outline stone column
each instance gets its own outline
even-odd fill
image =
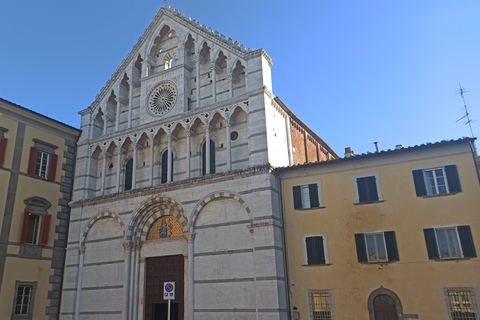
[[[122,317],[123,320],[128,320],[129,318],[129,312],[130,308],[129,307],[130,301],[129,297],[130,293],[130,277],[131,273],[130,268],[132,248],[133,246],[133,242],[129,241],[125,241],[123,245],[125,252],[125,265],[124,288],[124,297],[123,301],[124,305]]]
[[[137,150],[138,148],[136,143],[134,143],[133,146],[133,151],[134,151],[133,155],[133,159],[132,176],[132,189],[136,189],[136,177],[137,159]]]
[[[210,128],[209,124],[206,124],[205,129],[206,127],[206,133],[205,152],[205,166],[206,170],[205,171],[206,175],[210,174]]]
[[[115,99],[117,104],[116,105],[116,115],[115,128],[115,132],[118,132],[119,130],[120,114],[121,102],[120,98],[117,98]]]
[[[75,305],[75,309],[74,320],[79,320],[80,307],[81,301],[82,282],[83,280],[83,268],[84,262],[85,248],[86,247],[82,246],[78,248],[79,252],[79,261],[77,277],[77,285],[76,292]]]
[[[108,118],[107,115],[103,115],[102,118],[104,122],[103,131],[103,135],[106,135],[107,133]]]
[[[150,182],[150,186],[153,186],[154,167],[154,141],[152,138],[151,142],[150,153],[150,178],[149,176]]]
[[[190,130],[186,130],[187,142],[187,163],[187,178],[189,179],[191,175],[190,170],[191,172],[191,132]]]
[[[83,197],[84,199],[87,198],[88,194],[89,184],[90,179],[91,161],[92,155],[90,150],[90,146],[87,146],[88,157],[87,160],[87,165],[86,172],[84,189],[83,193]]]
[[[128,81],[129,87],[129,100],[128,119],[128,128],[131,128],[132,124],[132,118],[133,100],[133,90],[134,84],[132,80],[130,80]]]
[[[183,236],[187,239],[188,247],[188,257],[189,279],[189,320],[194,320],[195,295],[194,272],[194,243],[195,233],[188,233]]]
[[[117,150],[117,164],[116,181],[116,191],[117,193],[120,192],[120,188],[121,170],[121,161],[122,149],[118,147]]]
[[[167,133],[168,144],[167,163],[167,183],[173,182],[172,181],[172,135],[171,133]]]
[[[130,303],[130,319],[133,320],[137,319],[138,314],[139,278],[140,270],[139,266],[140,254],[142,243],[141,241],[133,241],[132,251],[133,250],[132,254],[131,267],[132,267],[131,272],[131,279],[130,281],[131,289],[129,297]]]
[[[199,54],[196,54],[194,60],[195,58],[196,70],[196,107],[199,108],[200,108],[200,58]]]
[[[231,132],[231,125],[230,118],[229,120],[228,118],[224,120],[226,128],[226,132],[227,150],[227,171],[231,171],[232,170],[231,155],[231,136],[230,138]]]
[[[210,66],[212,74],[212,103],[216,103],[216,66],[215,62],[212,62]]]
[[[106,168],[106,162],[107,152],[102,152],[103,161],[102,168],[101,186],[101,194],[104,195],[105,187]]]
[[[230,98],[233,98],[234,96],[233,82],[233,78],[232,74],[230,74],[227,76],[227,80],[229,84],[229,88]]]

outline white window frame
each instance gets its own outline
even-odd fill
[[[380,178],[380,171],[370,172],[372,173],[359,174],[351,175],[351,180],[353,185],[354,193],[355,203],[360,204],[364,203],[365,202],[360,203],[359,196],[357,180],[359,178],[364,178],[368,177],[373,176],[375,177],[376,185],[377,188],[378,202],[383,201],[383,195],[381,187]]]
[[[478,317],[479,313],[480,315],[480,310],[479,295],[477,286],[473,286],[469,287],[440,287],[442,298],[443,296],[445,310],[447,318],[447,320],[453,320],[452,314],[454,311],[451,302],[449,292],[455,292],[459,293],[462,292],[468,292],[471,300],[470,303],[472,312],[476,313]],[[459,307],[462,310],[464,310],[463,305]],[[466,311],[459,311],[464,312]]]
[[[460,226],[463,224],[448,224],[450,225],[433,226],[429,226],[429,228],[433,228],[434,230],[435,237],[438,253],[439,259],[444,260],[459,259],[463,259],[464,257],[463,250],[458,232],[458,226]],[[437,230],[447,230],[449,229],[455,229],[456,238],[460,251],[460,256],[458,257],[452,257],[450,251],[450,256],[448,257],[441,257],[441,253],[439,243],[437,236]],[[449,241],[446,246],[450,246]],[[447,236],[447,242],[448,238]]]
[[[315,320],[314,317],[314,304],[313,297],[314,299],[314,294],[327,294],[328,296],[328,300],[329,308],[331,315],[331,319],[328,320],[335,320],[336,318],[335,314],[334,301],[334,290],[332,289],[307,289],[306,292],[308,304],[309,316],[309,320]]]
[[[308,190],[310,184],[317,184],[317,191],[319,203],[319,207],[313,207],[316,208],[320,208],[324,207],[322,192],[322,183],[321,179],[317,179],[317,180],[305,182],[299,182],[294,186],[300,186],[301,188],[301,196],[302,204],[303,208],[298,210],[311,209],[311,205],[310,198],[308,203],[308,207],[307,208],[306,203],[304,197],[304,188]],[[309,193],[308,191],[308,195],[310,196]]]
[[[37,283],[38,282],[28,282],[16,281],[15,286],[15,288],[13,300],[12,319],[32,319],[34,306],[35,294]],[[28,313],[26,314],[17,314],[15,313],[17,304],[16,301],[18,291],[20,287],[28,287],[26,286],[30,287],[30,294],[28,302]]]
[[[437,167],[429,169],[423,169],[422,168],[424,181],[427,193],[427,196],[436,195],[446,194],[450,193],[447,176],[446,175],[445,168],[444,166],[442,167]],[[437,178],[435,171],[440,169],[441,171],[442,169],[443,178],[445,182],[446,193],[445,191],[445,193],[441,193],[440,194],[438,185]],[[430,190],[429,185],[427,181],[426,172],[430,172],[428,171],[432,171],[434,176],[434,182],[435,192],[437,193],[430,193]]]
[[[321,233],[323,234],[307,235],[302,235],[301,239],[302,243],[304,261],[304,265],[307,266],[321,266],[321,264],[308,264],[308,257],[306,243],[306,238],[313,237],[322,237],[323,239],[323,243],[325,259],[325,265],[329,265],[330,264],[328,247],[328,237],[327,233]]]
[[[369,263],[388,262],[388,253],[386,245],[385,236],[383,231],[379,231],[375,232],[364,232],[365,238],[365,246],[367,254],[368,261]],[[375,245],[376,260],[371,260],[369,254],[367,240],[367,236],[373,236],[374,241]],[[377,256],[379,255],[378,250],[378,246],[376,238],[375,235],[381,235],[385,252],[385,259],[381,259]]]
[[[50,161],[50,153],[37,149],[37,157],[36,161],[35,174],[43,178],[48,178],[49,169]],[[45,165],[45,170],[42,170],[42,165],[45,160]],[[38,160],[40,157],[40,165],[38,169],[37,170]],[[44,158],[43,156],[45,156],[45,159]]]

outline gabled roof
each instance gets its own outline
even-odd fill
[[[477,138],[462,138],[455,140],[445,140],[438,142],[432,143],[428,143],[397,149],[390,149],[378,152],[370,153],[366,153],[338,159],[319,162],[304,164],[294,165],[292,166],[275,168],[274,171],[280,172],[284,171],[321,166],[362,160],[364,159],[375,158],[397,154],[415,151],[426,150],[440,147],[444,147],[466,143],[470,143],[474,142]]]
[[[225,46],[239,55],[247,59],[261,54],[265,56],[271,67],[273,64],[271,59],[264,49],[253,50],[242,45],[225,36],[212,28],[202,24],[196,20],[192,20],[189,15],[185,16],[183,13],[167,4],[165,7],[159,9],[149,25],[127,56],[116,70],[89,107],[79,112],[82,115],[93,110],[95,107],[109,92],[111,85],[121,77],[129,63],[137,57],[140,48],[155,30],[159,23],[162,16],[164,15],[178,22],[188,28],[194,29],[199,34],[211,40],[221,46]]]

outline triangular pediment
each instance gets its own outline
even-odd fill
[[[217,49],[217,53],[220,49],[225,53],[232,55],[232,60],[239,59],[245,60],[258,55],[263,55],[269,62],[270,66],[273,65],[269,56],[263,49],[252,50],[205,25],[196,20],[192,20],[189,16],[184,14],[177,9],[168,5],[159,9],[153,19],[149,26],[144,32],[125,59],[124,59],[103,88],[89,107],[78,113],[83,114],[91,113],[99,106],[101,102],[106,100],[114,88],[113,87],[121,81],[124,74],[129,72],[127,68],[133,64],[140,54],[144,58],[152,46],[155,38],[160,31],[165,25],[169,25],[173,29],[183,30],[179,32],[182,36],[179,41],[186,42],[185,35],[189,35],[193,36],[201,41],[207,41],[214,44]]]

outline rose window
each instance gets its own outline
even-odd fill
[[[177,95],[176,87],[171,83],[167,82],[163,82],[156,87],[151,93],[148,102],[150,112],[154,115],[159,116],[165,114],[173,108],[175,104]]]

